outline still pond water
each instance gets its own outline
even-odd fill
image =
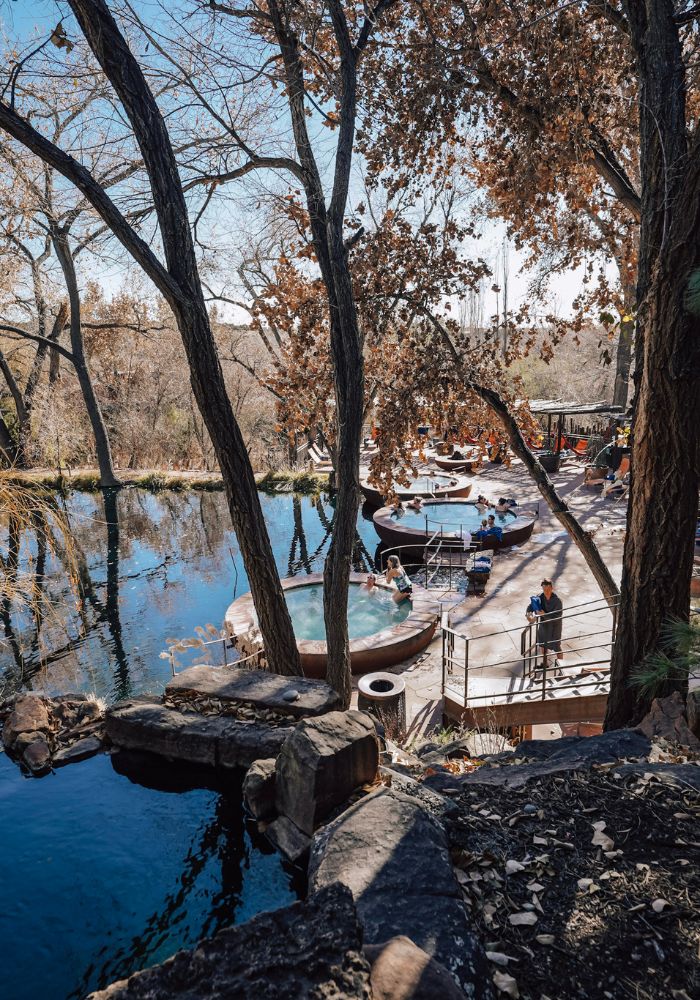
[[[299,882],[246,821],[241,808],[240,775],[220,779],[197,769],[187,773],[120,754],[100,756],[39,779],[26,779],[5,755],[0,753],[0,883],[3,889],[0,929],[4,955],[1,995],[8,1000],[71,1000],[157,962],[221,928],[296,899]],[[3,601],[0,631],[0,688],[4,696],[22,688],[53,692],[92,691],[110,702],[133,693],[160,692],[170,676],[169,660],[160,658],[168,639],[194,635],[197,626],[220,626],[229,602],[249,589],[222,493],[150,493],[131,489],[110,496],[73,494],[66,503],[88,596],[60,629],[45,621],[37,637],[36,623]],[[261,498],[281,576],[319,572],[332,528],[333,508],[327,496],[314,500],[283,495]],[[48,553],[42,575],[46,591],[59,605],[70,595],[60,557]],[[359,516],[355,568],[365,570],[376,553],[377,540],[371,521]],[[20,550],[25,565],[36,565],[36,540],[26,536]],[[38,649],[51,652],[49,665],[39,670]]]

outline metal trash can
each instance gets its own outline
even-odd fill
[[[358,708],[373,715],[382,723],[387,737],[394,741],[402,739],[405,734],[406,724],[405,681],[400,677],[388,672],[377,672],[360,676],[358,683]]]

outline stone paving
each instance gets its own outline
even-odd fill
[[[593,602],[593,610],[565,619],[563,645],[568,676],[579,672],[580,665],[608,657],[607,635],[581,640],[583,633],[608,632],[612,620],[595,580],[578,550],[540,496],[521,462],[516,459],[509,468],[489,464],[473,477],[472,498],[481,493],[494,502],[501,496],[515,497],[520,507],[538,510],[539,516],[531,539],[523,545],[495,553],[492,572],[484,595],[466,595],[452,591],[434,592],[449,615],[450,628],[470,639],[470,689],[476,666],[483,679],[479,688],[512,686],[513,678],[522,676],[520,633],[527,624],[524,613],[531,595],[539,593],[542,577],[552,578],[566,610]],[[570,459],[551,477],[557,489],[585,528],[594,533],[595,541],[615,580],[620,580],[627,501],[601,497],[601,485],[594,488],[582,486],[584,462]],[[439,628],[435,639],[422,655],[392,669],[404,677],[407,688],[407,717],[410,737],[417,737],[441,724],[442,637]],[[575,651],[581,645],[594,648]],[[459,642],[454,652],[460,656]]]

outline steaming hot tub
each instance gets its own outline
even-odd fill
[[[397,604],[392,598],[393,588],[381,581],[370,591],[365,588],[366,574],[351,573],[347,612],[352,674],[360,674],[394,665],[414,655],[426,647],[434,634],[440,607],[423,588],[414,587],[412,601],[404,600]],[[326,677],[327,649],[323,616],[323,584],[322,573],[300,577],[290,577],[281,581],[292,619],[303,669],[306,676],[320,678]],[[233,638],[256,631],[257,623],[251,594],[247,593],[232,603],[225,616],[226,627]]]

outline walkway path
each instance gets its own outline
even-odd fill
[[[526,625],[524,612],[531,595],[539,593],[541,578],[551,577],[565,608],[600,600],[600,611],[566,622],[565,646],[588,645],[596,640],[575,643],[576,635],[610,629],[610,614],[602,600],[599,588],[579,551],[539,495],[522,463],[516,459],[509,468],[489,464],[472,478],[472,497],[482,493],[495,502],[501,495],[515,498],[520,506],[535,507],[540,514],[530,542],[495,554],[490,580],[483,596],[446,592],[439,595],[450,615],[450,627],[471,639],[481,636],[489,638],[471,644],[469,668],[498,662],[499,667],[484,669],[482,677],[501,677],[507,684],[522,673],[520,654],[520,629]],[[615,579],[620,579],[626,517],[627,500],[601,499],[600,490],[582,486],[583,463],[571,460],[551,477],[558,491],[587,530],[593,532],[597,546]],[[407,715],[410,735],[417,736],[441,723],[441,640],[439,631],[427,651],[414,661],[394,668],[407,682]],[[569,663],[600,658],[608,651],[604,647],[570,655]]]

